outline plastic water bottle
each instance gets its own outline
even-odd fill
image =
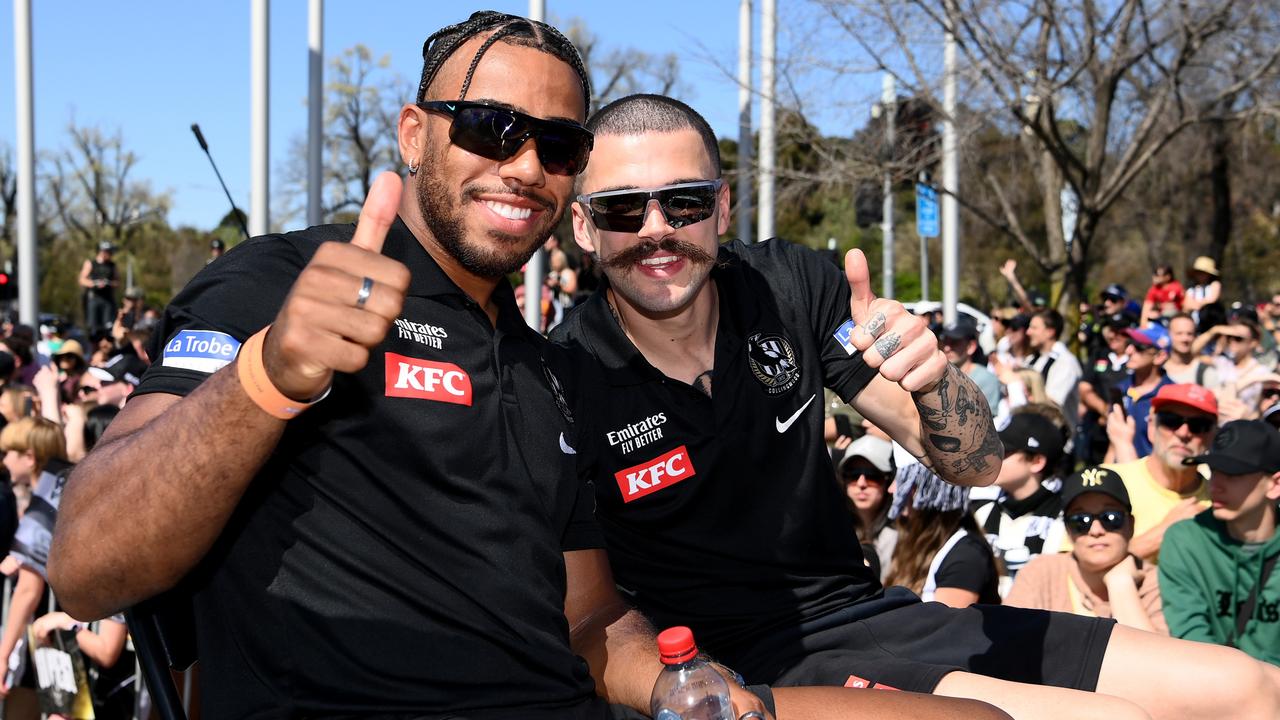
[[[728,685],[725,679],[704,660],[700,659],[692,632],[688,627],[679,626],[668,629],[659,634],[657,639],[661,661],[666,666],[656,681],[651,697],[651,714],[654,720],[734,720]]]

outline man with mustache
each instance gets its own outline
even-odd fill
[[[730,203],[714,133],[696,111],[668,97],[641,95],[620,99],[591,116],[595,145],[572,211],[576,240],[584,252],[598,254],[608,285],[571,313],[551,337],[570,351],[580,402],[576,407],[578,469],[594,486],[615,578],[629,597],[659,625],[688,624],[706,650],[757,683],[891,688],[986,700],[1017,717],[1216,717],[1227,700],[1249,703],[1240,713],[1272,718],[1280,709],[1280,694],[1256,662],[1236,651],[1161,638],[1093,618],[981,605],[959,610],[924,602],[902,587],[883,590],[864,562],[822,440],[823,410],[816,401],[828,386],[943,477],[958,484],[983,485],[993,482],[1004,455],[986,402],[977,388],[943,356],[932,333],[898,303],[874,297],[863,253],[850,251],[843,275],[819,253],[776,239],[751,245],[717,242],[728,228]],[[1210,667],[1232,668],[1192,687],[1177,680]]]
[[[1135,528],[1129,551],[1149,562],[1156,563],[1165,531],[1175,522],[1193,517],[1209,505],[1208,484],[1195,465],[1187,466],[1183,461],[1206,452],[1217,428],[1218,402],[1213,392],[1196,384],[1172,384],[1162,386],[1151,400],[1151,411],[1145,430],[1152,449],[1149,455],[1127,462],[1104,466],[1118,473],[1124,481],[1132,502]]]

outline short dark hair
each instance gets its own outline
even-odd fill
[[[594,113],[587,122],[587,129],[597,136],[608,135],[634,135],[653,132],[666,133],[689,129],[694,130],[702,141],[716,179],[721,176],[721,161],[717,138],[706,120],[695,110],[679,100],[657,94],[634,94],[611,102]]]
[[[486,32],[493,31],[477,51],[466,74],[458,99],[464,98],[479,60],[491,45],[499,40],[509,44],[535,48],[553,55],[568,64],[577,73],[583,92],[584,110],[590,107],[591,89],[587,71],[578,50],[563,34],[548,24],[513,15],[491,11],[478,11],[463,22],[448,26],[432,34],[423,45],[424,62],[416,98],[419,103],[426,100],[427,91],[443,64],[463,44],[471,38]]]
[[[1045,325],[1053,330],[1056,338],[1060,338],[1064,325],[1064,320],[1062,315],[1057,310],[1051,309],[1043,309],[1034,313],[1032,317],[1039,317]]]

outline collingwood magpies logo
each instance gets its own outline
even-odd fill
[[[756,379],[764,385],[768,394],[780,394],[790,389],[799,381],[800,371],[794,351],[788,341],[780,335],[776,334],[755,333],[747,339],[747,350],[749,365]]]
[[[572,424],[574,422],[572,413],[567,402],[562,385],[558,379],[551,371],[544,361],[542,367],[545,376],[558,409],[567,421]]]

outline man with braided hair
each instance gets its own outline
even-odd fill
[[[401,109],[397,134],[411,189],[389,172],[375,180],[356,226],[326,226],[250,240],[208,266],[166,308],[152,367],[126,407],[68,483],[50,562],[51,581],[68,613],[79,619],[99,618],[181,584],[194,603],[204,718],[426,717],[585,719],[634,718],[645,710],[660,667],[653,628],[617,595],[594,518],[591,488],[575,481],[573,450],[576,437],[561,354],[524,324],[505,277],[543,243],[568,205],[573,177],[586,163],[592,137],[582,126],[591,90],[577,51],[554,27],[487,11],[432,35],[424,47],[424,71],[416,102]],[[777,707],[792,718],[840,717],[839,712],[901,708],[915,717],[995,717],[994,709],[919,698],[872,698],[842,709],[845,690],[819,688],[780,692]],[[769,689],[754,694],[734,683],[730,694],[735,717],[769,718]]]

